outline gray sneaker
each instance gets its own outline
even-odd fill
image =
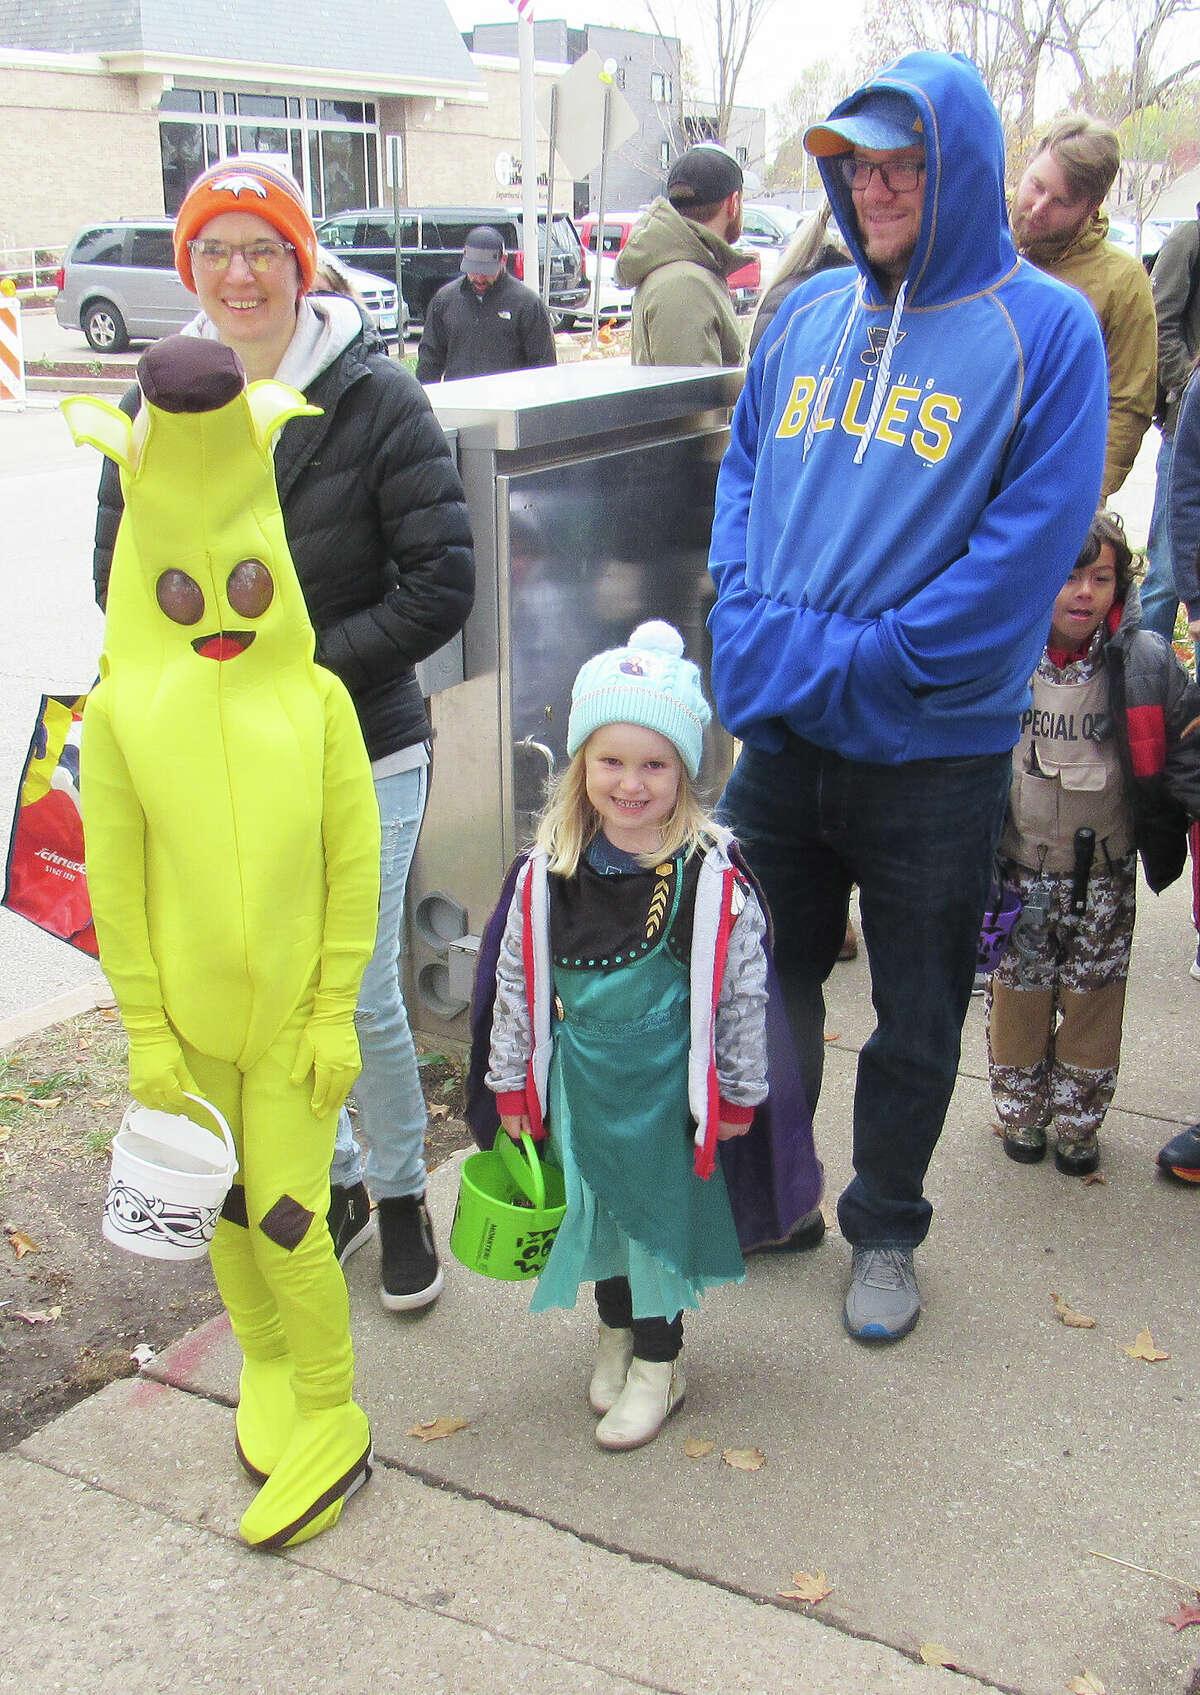
[[[901,1247],[858,1247],[853,1250],[851,1281],[844,1305],[843,1323],[850,1336],[865,1342],[889,1342],[901,1339],[915,1327],[921,1312],[921,1300],[913,1263],[913,1250]]]

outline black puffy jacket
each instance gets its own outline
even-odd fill
[[[422,389],[409,372],[384,356],[371,332],[358,337],[307,387],[307,399],[323,408],[322,416],[294,418],[285,425],[275,451],[276,478],[289,546],[317,637],[317,660],[340,677],[354,701],[369,756],[374,760],[427,739],[431,729],[414,666],[456,635],[472,608],[474,585],[472,536],[463,491],[447,442]],[[96,598],[103,608],[123,500],[116,466],[107,460],[101,476],[94,562]],[[121,399],[122,409],[135,416],[141,398],[136,386]]]

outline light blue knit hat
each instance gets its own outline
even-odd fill
[[[593,656],[581,667],[573,687],[567,737],[567,755],[573,757],[595,730],[613,723],[632,723],[657,732],[673,743],[691,779],[696,777],[701,760],[704,729],[713,714],[703,694],[698,666],[684,657],[684,639],[674,627],[659,619],[637,626],[626,646]]]

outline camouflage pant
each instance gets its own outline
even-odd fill
[[[997,1113],[1004,1129],[1048,1127],[1053,1122],[1060,1147],[1088,1142],[1096,1133],[1112,1099],[1118,1072],[1122,1020],[1135,911],[1135,860],[1131,858],[1091,876],[1085,912],[1077,918],[1070,913],[1071,877],[1042,877],[1051,901],[1047,924],[1033,957],[1022,960],[1010,947],[990,981],[987,1002],[989,1078]],[[1025,898],[1038,876],[1023,868],[1006,866],[1006,874]]]

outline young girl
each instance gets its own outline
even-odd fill
[[[1080,559],[1054,603],[1049,641],[1032,681],[1033,696],[1016,749],[1008,815],[1000,845],[1002,874],[1024,901],[1009,949],[991,980],[987,1005],[990,1082],[1009,1158],[1027,1164],[1043,1159],[1051,1123],[1056,1135],[1055,1164],[1066,1174],[1086,1175],[1099,1166],[1098,1132],[1115,1089],[1135,905],[1136,849],[1152,891],[1159,892],[1178,876],[1185,860],[1187,818],[1200,808],[1200,738],[1190,733],[1200,707],[1200,695],[1165,640],[1140,628],[1140,605],[1132,577],[1132,557],[1118,516],[1101,510],[1093,522]]]
[[[683,1398],[682,1309],[698,1307],[704,1288],[743,1278],[742,1255],[715,1142],[744,1135],[766,1090],[766,923],[754,893],[728,859],[728,833],[705,816],[692,789],[711,712],[679,634],[668,625],[650,622],[635,630],[627,648],[602,653],[585,663],[574,684],[567,738],[569,764],[541,820],[534,849],[520,873],[500,949],[488,1077],[507,1134],[550,1132],[550,1151],[566,1177],[567,1212],[535,1291],[532,1310],[574,1306],[580,1282],[594,1281],[601,1331],[588,1400],[601,1417],[595,1438],[606,1449],[631,1449],[650,1441]]]

